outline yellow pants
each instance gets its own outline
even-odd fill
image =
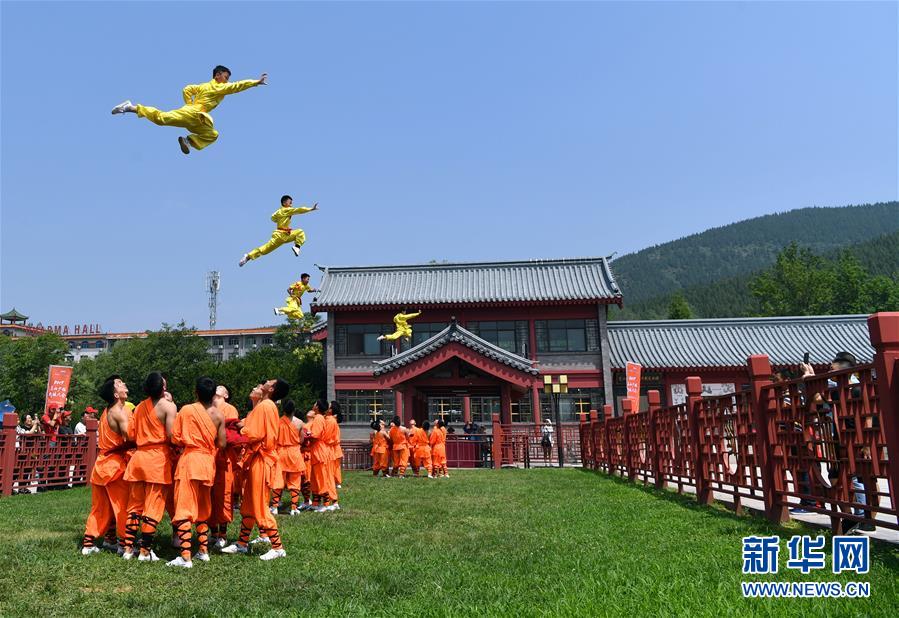
[[[270,241],[248,253],[248,259],[253,260],[270,253],[282,245],[293,242],[298,246],[302,246],[305,242],[305,232],[301,229],[297,229],[290,232],[275,230],[272,234]]]
[[[285,306],[279,308],[279,312],[295,320],[300,320],[303,318],[303,314],[300,302],[291,296],[287,297]]]
[[[398,328],[394,333],[384,336],[384,339],[390,341],[394,341],[403,337],[411,338],[412,334],[411,326],[404,328]]]
[[[216,141],[219,134],[213,127],[212,117],[190,105],[184,106],[178,109],[164,112],[152,107],[137,105],[137,115],[147,119],[158,125],[179,127],[188,129],[192,132],[187,138],[191,145],[198,150],[202,149]]]

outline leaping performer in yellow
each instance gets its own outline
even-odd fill
[[[285,315],[292,319],[301,320],[304,314],[301,307],[302,295],[306,292],[315,292],[319,291],[311,286],[310,282],[310,275],[302,272],[300,280],[293,283],[287,290],[288,294],[284,307],[274,308],[275,315]]]
[[[317,202],[311,207],[292,207],[292,196],[284,195],[281,199],[281,206],[272,214],[271,219],[276,225],[276,230],[272,233],[271,238],[268,242],[244,255],[239,262],[239,266],[244,266],[248,261],[256,259],[273,251],[282,245],[290,242],[294,243],[293,250],[295,255],[299,256],[300,250],[306,239],[305,232],[301,229],[294,230],[290,228],[291,219],[294,215],[303,214],[318,210]]]
[[[205,83],[185,86],[182,92],[184,104],[181,108],[169,111],[161,111],[155,108],[138,104],[133,104],[129,99],[112,108],[112,114],[134,113],[158,125],[186,128],[190,131],[190,135],[178,137],[179,146],[184,154],[189,154],[191,147],[199,151],[215,142],[219,134],[214,128],[213,118],[208,113],[218,106],[226,95],[234,94],[256,86],[266,85],[267,74],[263,73],[258,80],[243,80],[235,82],[229,82],[231,71],[226,67],[220,65],[213,68],[213,79]]]
[[[421,310],[413,313],[408,313],[400,312],[394,316],[394,323],[396,328],[395,332],[388,335],[382,335],[378,337],[379,341],[385,340],[390,341],[395,341],[401,338],[411,339],[412,335],[412,328],[408,321],[421,315]]]

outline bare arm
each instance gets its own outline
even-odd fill
[[[173,402],[164,399],[160,401],[160,405],[163,405],[163,411],[165,415],[165,419],[164,421],[166,433],[166,437],[170,440],[172,439],[173,428],[175,419],[177,415],[177,408]]]
[[[217,409],[213,409],[211,412],[212,419],[217,428],[216,445],[219,448],[224,448],[227,444],[227,440],[224,416]]]

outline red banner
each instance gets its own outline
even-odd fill
[[[632,411],[636,412],[639,411],[640,399],[641,369],[641,364],[626,362],[626,390],[627,394],[626,398],[632,401]]]
[[[64,408],[66,403],[69,386],[73,368],[66,366],[50,365],[49,370],[48,381],[45,400],[44,414],[52,407]]]

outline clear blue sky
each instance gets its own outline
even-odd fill
[[[16,307],[45,323],[99,322],[109,330],[140,330],[183,319],[202,328],[207,322],[204,272],[221,270],[220,327],[269,325],[289,283],[314,266],[542,258],[621,254],[735,220],[801,207],[897,199],[897,3],[409,3],[319,4],[2,2],[2,252],[0,308]],[[207,150],[184,157],[176,147],[178,130],[108,113],[123,98],[163,108],[178,107],[183,84],[205,81],[219,62],[232,68],[234,80],[269,72],[271,85],[229,97],[212,113],[221,138]],[[294,221],[309,237],[299,260],[288,247],[238,270],[239,256],[270,237],[270,216],[283,192],[302,202],[319,201],[322,210]]]

